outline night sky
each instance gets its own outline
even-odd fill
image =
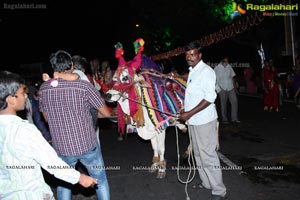
[[[76,1],[65,2],[61,1],[48,1],[44,0],[36,1],[32,1],[26,4],[36,4],[46,5],[45,9],[13,9],[5,8],[5,4],[10,5],[14,2],[10,0],[2,3],[0,17],[1,42],[0,67],[5,68],[16,67],[20,64],[27,64],[37,62],[41,62],[48,63],[50,54],[60,49],[66,50],[73,55],[79,54],[89,59],[97,57],[101,60],[114,60],[114,45],[119,41],[123,43],[125,51],[125,55],[132,55],[133,51],[132,42],[138,37],[140,32],[135,26],[135,24],[140,24],[140,28],[147,27],[152,27],[156,28],[169,26],[173,28],[176,33],[180,35],[181,40],[179,45],[183,45],[187,42],[193,41],[218,30],[227,24],[222,24],[207,13],[207,0],[202,0],[198,1],[192,0],[172,0],[174,1],[164,0],[141,1],[133,0],[115,0],[111,1],[103,0],[94,0],[78,2]],[[205,56],[211,59],[219,59],[222,54],[226,53],[234,59],[244,61],[255,57],[257,62],[256,48],[250,45],[258,42],[257,37],[263,38],[258,33],[269,34],[263,37],[271,41],[268,43],[279,45],[283,44],[282,20],[272,22],[276,25],[276,29],[271,27],[274,25],[267,24],[265,29],[250,31],[235,38],[229,39],[220,43],[207,48],[207,52]],[[15,3],[23,4],[23,0]]]
[[[121,18],[123,11],[119,9],[127,5],[122,5],[115,7],[109,4],[104,7],[101,2],[91,1],[91,3],[78,3],[74,2],[70,3],[54,3],[38,1],[39,4],[44,4],[48,7],[45,9],[17,9],[13,10],[7,9],[2,9],[3,13],[1,17],[1,30],[2,40],[1,48],[2,50],[1,63],[8,64],[12,64],[36,62],[43,60],[47,60],[51,52],[61,49],[67,50],[72,54],[84,54],[92,57],[101,56],[105,57],[113,55],[114,44],[118,41],[118,27],[126,26],[116,21],[118,17]],[[123,17],[125,23],[128,27],[130,22],[127,17]]]
[[[39,1],[32,1],[26,4],[42,5],[46,5],[46,8],[34,9],[11,9],[6,6],[12,5],[14,1],[7,1],[2,3],[1,8],[0,23],[2,39],[1,40],[1,66],[10,66],[17,65],[21,63],[27,63],[43,61],[47,62],[49,54],[59,49],[63,49],[73,54],[79,54],[91,58],[97,57],[104,59],[113,57],[114,53],[114,45],[119,41],[123,43],[124,47],[128,52],[133,51],[132,43],[136,38],[140,36],[135,24],[140,24],[140,28],[147,27],[157,27],[172,26],[181,36],[189,38],[185,40],[193,40],[197,39],[206,32],[209,32],[214,25],[209,25],[208,21],[211,17],[205,15],[205,7],[198,8],[202,1],[197,1],[197,8],[194,6],[195,0],[188,0],[184,3],[178,0],[170,1],[164,0],[154,1],[121,0],[107,1],[92,0],[79,2],[73,0],[68,3],[64,1],[50,1],[43,0]],[[22,0],[14,4],[23,4]],[[204,29],[199,28],[204,24],[206,24]],[[196,27],[192,22],[197,22]]]

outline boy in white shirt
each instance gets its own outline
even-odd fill
[[[54,199],[51,189],[45,182],[42,172],[41,167],[56,177],[72,184],[78,183],[85,187],[90,187],[97,184],[97,180],[89,176],[80,173],[68,165],[58,157],[55,151],[43,137],[39,130],[32,124],[27,121],[22,119],[16,115],[16,112],[25,108],[25,104],[27,97],[25,82],[19,75],[6,71],[1,71],[0,74],[0,180],[0,199],[29,199],[33,200],[48,199]]]

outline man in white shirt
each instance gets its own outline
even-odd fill
[[[216,77],[213,69],[201,60],[202,56],[200,44],[193,41],[193,43],[187,44],[185,48],[185,57],[190,71],[188,77],[184,103],[184,111],[181,112],[180,119],[187,123],[192,139],[192,146],[196,162],[199,175],[202,182],[198,187],[212,190],[212,200],[221,200],[225,198],[226,192],[226,188],[223,182],[222,173],[218,156],[217,151],[219,145],[218,138],[218,119],[216,108],[214,102],[217,96],[215,90]]]
[[[16,112],[24,109],[27,96],[25,89],[24,81],[19,75],[5,71],[1,71],[0,74],[0,180],[0,200],[20,199],[41,200],[41,199],[50,200],[54,199],[51,189],[45,182],[42,172],[41,167],[56,177],[72,184],[78,183],[85,187],[89,187],[97,184],[97,180],[91,177],[81,174],[58,157],[55,151],[43,137],[39,130],[32,124],[27,121],[22,119],[16,115]]]
[[[228,98],[231,105],[231,119],[232,123],[240,123],[239,119],[238,118],[238,102],[236,92],[236,86],[235,77],[236,75],[232,67],[228,62],[228,57],[224,57],[220,63],[214,68],[214,70],[216,74],[216,90],[218,93],[220,99],[221,109],[222,121],[224,124],[228,124],[228,117],[227,112]]]

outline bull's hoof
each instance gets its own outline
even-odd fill
[[[159,168],[159,161],[160,161],[159,157],[155,156],[153,156],[152,160],[152,164],[149,170],[150,173],[152,173],[156,172]]]
[[[159,164],[160,163],[156,162],[152,164],[149,170],[150,173],[152,173],[156,172],[159,168]]]
[[[167,165],[166,160],[162,161],[160,161],[159,164],[158,168],[159,167],[157,175],[156,179],[157,177],[157,179],[161,179],[165,178],[166,174],[166,163]]]
[[[164,179],[166,176],[166,171],[162,171],[164,172],[158,172],[156,178],[159,179]]]

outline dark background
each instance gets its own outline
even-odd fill
[[[132,42],[139,37],[143,37],[146,42],[145,50],[155,42],[147,36],[154,34],[161,29],[168,28],[172,30],[170,38],[175,38],[170,50],[182,46],[188,42],[200,39],[208,34],[214,33],[231,22],[222,22],[208,12],[208,7],[212,7],[220,1],[194,0],[176,0],[170,1],[164,0],[142,1],[131,0],[99,1],[94,0],[86,1],[43,1],[7,1],[1,3],[0,27],[1,33],[1,52],[0,63],[1,68],[15,71],[24,70],[19,64],[43,63],[43,65],[49,65],[49,55],[60,49],[66,50],[73,55],[79,54],[89,59],[98,58],[102,60],[109,60],[115,67],[114,46],[119,40],[123,44],[125,51],[124,58],[131,59],[134,53]],[[291,57],[279,56],[284,49],[285,38],[283,17],[270,17],[265,19],[263,23],[233,38],[229,38],[205,48],[203,56],[204,60],[218,63],[223,55],[229,55],[231,62],[248,62],[255,68],[260,69],[260,60],[257,51],[260,43],[264,42],[267,59],[275,59],[278,68],[290,68],[292,64]],[[47,5],[45,9],[6,9],[4,4],[15,4],[25,3],[34,5],[41,4]],[[183,56],[177,56],[166,61],[167,65],[174,65],[178,68],[186,68]],[[295,23],[296,35],[299,35],[298,17],[294,17]],[[152,55],[163,53],[166,49],[161,49],[156,52],[151,51]],[[165,40],[159,36],[158,40]],[[136,24],[141,25],[137,29]]]

